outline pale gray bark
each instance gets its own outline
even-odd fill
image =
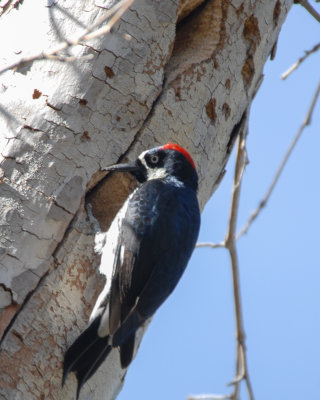
[[[0,326],[2,337],[0,360],[0,395],[8,399],[72,399],[75,392],[74,380],[70,379],[62,393],[60,388],[63,353],[84,327],[103,282],[97,271],[99,260],[93,251],[93,228],[87,217],[84,205],[90,202],[102,228],[106,229],[133,184],[125,178],[107,178],[97,186],[104,175],[100,168],[124,158],[134,159],[142,150],[170,141],[178,142],[191,153],[196,163],[200,178],[199,199],[203,206],[215,189],[221,178],[243,115],[250,105],[265,63],[276,42],[282,24],[291,6],[292,0],[253,1],[249,0],[208,0],[199,6],[200,1],[141,0],[136,0],[117,25],[112,34],[101,36],[84,45],[75,46],[69,53],[81,58],[72,63],[48,60],[35,62],[15,71],[9,71],[1,76],[0,99],[0,146],[2,159],[0,173],[0,263]],[[94,21],[117,1],[63,0],[43,2],[25,1],[17,8],[2,15],[0,21],[0,38],[6,38],[6,46],[1,44],[1,62],[4,67],[21,56],[36,53],[78,33]],[[116,351],[83,390],[82,398],[113,399],[120,389],[124,372],[119,368],[118,355]],[[178,15],[183,19],[177,28]],[[90,54],[94,55],[91,60],[84,58]],[[187,17],[194,7],[199,7]]]

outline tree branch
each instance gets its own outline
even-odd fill
[[[243,324],[241,300],[239,276],[239,265],[236,244],[236,240],[248,231],[249,227],[259,214],[261,210],[266,204],[288,160],[288,159],[305,128],[310,125],[314,109],[317,101],[320,95],[320,80],[319,82],[305,118],[288,149],[266,194],[255,211],[251,215],[247,223],[237,236],[235,235],[238,210],[239,206],[240,191],[242,178],[247,158],[245,146],[246,128],[243,128],[239,135],[232,197],[228,228],[228,232],[224,241],[217,243],[203,242],[205,243],[198,243],[196,247],[207,247],[216,248],[225,247],[229,251],[232,269],[233,281],[234,300],[236,319],[237,356],[236,363],[236,377],[230,384],[235,386],[232,394],[228,395],[211,395],[207,394],[190,396],[187,400],[236,400],[239,396],[240,383],[244,380],[246,383],[249,399],[253,400],[254,397],[247,366],[245,339],[245,334]]]
[[[320,43],[318,43],[310,50],[305,51],[305,52],[304,56],[300,57],[290,68],[281,75],[281,79],[284,80],[295,70],[299,67],[302,62],[311,54],[315,53],[320,47]]]
[[[84,43],[110,32],[112,28],[133,2],[135,0],[122,0],[116,4],[94,23],[88,27],[78,36],[72,39],[68,39],[60,43],[54,47],[28,57],[24,57],[0,70],[0,74],[1,74],[11,69],[18,69],[32,62],[47,59],[55,59],[59,61],[74,61],[75,57],[69,57],[59,54],[61,51],[69,49],[74,46]],[[101,28],[93,30],[104,22],[109,18],[111,18],[109,22]]]
[[[232,197],[229,220],[228,230],[225,241],[226,247],[229,251],[232,269],[234,298],[234,301],[236,320],[237,358],[236,363],[236,378],[232,383],[234,386],[234,391],[231,397],[233,399],[237,399],[239,395],[240,384],[243,379],[246,383],[247,389],[250,400],[254,400],[253,392],[248,372],[245,343],[245,335],[243,323],[241,300],[239,272],[239,265],[236,244],[236,228],[239,205],[241,182],[247,159],[245,143],[247,129],[246,125],[240,132],[238,142],[237,155],[234,180]]]
[[[206,247],[215,248],[219,248],[226,247],[225,242],[223,241],[219,243],[205,242],[201,242],[197,243],[195,247],[198,248]]]
[[[236,400],[239,396],[240,383],[245,380],[250,400],[254,399],[253,392],[248,371],[246,355],[245,340],[245,335],[243,323],[240,288],[239,271],[239,265],[236,244],[236,228],[239,205],[241,183],[245,167],[247,163],[246,140],[248,117],[247,113],[239,135],[237,152],[233,188],[230,211],[228,229],[225,240],[220,243],[198,243],[196,247],[209,247],[214,248],[225,247],[229,252],[232,270],[235,314],[236,318],[236,338],[237,342],[236,373],[235,378],[230,384],[235,386],[233,392],[229,395],[198,395],[189,397],[189,400],[223,400],[227,399]]]
[[[317,11],[317,10],[313,8],[311,4],[306,0],[296,0],[296,3],[298,3],[302,5],[319,23],[320,21],[320,15]]]
[[[187,400],[232,400],[232,395],[224,395],[206,394],[203,394],[199,395],[193,395],[189,396]]]
[[[262,200],[260,202],[258,206],[252,213],[244,227],[240,231],[236,237],[239,238],[248,231],[251,225],[258,216],[262,209],[267,203],[272,193],[274,188],[277,183],[282,172],[292,152],[304,130],[311,122],[312,115],[318,98],[320,94],[320,80],[315,92],[304,120],[298,131],[292,141],[283,159],[275,175],[271,184]]]

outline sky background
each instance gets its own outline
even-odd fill
[[[247,338],[247,351],[249,371],[256,400],[295,400],[319,398],[320,370],[320,262],[319,258],[320,196],[320,102],[316,107],[311,127],[306,129],[293,153],[267,206],[245,236],[238,241],[238,247],[244,324]],[[129,369],[119,400],[168,400],[186,399],[188,395],[205,393],[228,394],[232,390],[225,385],[234,378],[236,344],[231,271],[228,253],[225,249],[196,249],[184,276],[173,294],[158,311],[145,335],[136,358]],[[276,58],[265,65],[265,78],[251,109],[250,128],[247,147],[250,164],[246,167],[241,194],[238,228],[242,226],[264,195],[289,144],[304,119],[320,76],[320,52],[311,56],[284,82],[279,76],[301,56],[320,41],[320,25],[300,6],[294,5],[280,33]],[[199,241],[221,242],[226,234],[234,166],[234,153],[227,167],[227,173],[222,183],[203,211]],[[247,392],[243,389],[241,399],[247,399]]]

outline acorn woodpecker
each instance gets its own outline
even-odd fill
[[[200,224],[200,215],[197,197],[198,178],[194,162],[188,152],[177,144],[169,143],[165,145],[143,152],[135,162],[109,166],[105,170],[127,172],[134,176],[140,184],[130,195],[114,219],[107,233],[97,234],[99,242],[95,249],[102,254],[100,271],[107,276],[106,284],[95,305],[90,318],[88,328],[78,337],[65,354],[63,366],[63,385],[70,371],[75,372],[78,381],[77,398],[83,384],[90,378],[105,359],[113,347],[118,347],[120,351],[120,360],[122,368],[126,368],[132,361],[135,342],[135,335],[138,328],[151,317],[172,292],[180,279],[192,254],[198,235]]]

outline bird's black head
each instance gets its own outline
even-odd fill
[[[197,190],[198,184],[198,177],[195,165],[189,153],[182,147],[176,144],[168,143],[168,144],[148,150],[142,153],[135,162],[126,164],[119,164],[108,167],[105,169],[112,171],[117,171],[130,172],[138,181],[142,183],[148,180],[155,179],[160,179],[168,181],[176,181],[190,186],[195,190]]]

